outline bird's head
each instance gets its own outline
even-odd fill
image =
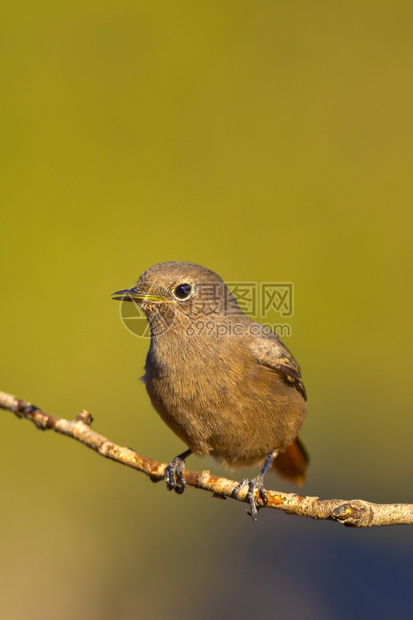
[[[134,302],[143,309],[151,325],[161,318],[169,324],[176,321],[185,323],[202,319],[222,318],[226,316],[241,313],[237,302],[219,275],[204,267],[190,262],[175,262],[171,261],[157,264],[142,273],[135,286],[117,291],[112,294],[112,299],[127,302]]]

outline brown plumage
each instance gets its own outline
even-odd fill
[[[114,299],[137,302],[147,316],[151,330],[151,340],[143,379],[154,407],[165,422],[196,455],[209,455],[229,467],[249,466],[263,462],[268,457],[266,467],[271,464],[273,454],[279,452],[273,466],[288,479],[299,482],[304,480],[308,457],[297,436],[305,415],[306,394],[298,363],[277,336],[243,314],[235,298],[218,275],[201,266],[186,262],[167,262],[155,265],[141,275],[135,287],[113,293]],[[185,489],[181,472],[188,452],[173,460],[165,475],[169,487],[181,492]],[[256,516],[254,492],[257,487],[264,500],[265,494],[262,482],[266,469],[248,485],[252,516]]]

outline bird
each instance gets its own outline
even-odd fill
[[[189,448],[174,458],[166,468],[164,477],[168,489],[182,494],[187,484],[183,474],[186,459],[192,454],[211,457],[230,469],[262,465],[256,478],[242,480],[234,490],[233,496],[238,497],[244,485],[248,486],[246,497],[249,504],[249,514],[256,520],[259,507],[255,498],[257,489],[263,504],[268,502],[263,478],[271,465],[286,479],[301,484],[304,480],[309,459],[303,444],[298,436],[306,413],[306,393],[299,364],[277,334],[244,314],[237,300],[218,274],[200,265],[183,261],[169,261],[156,264],[143,272],[134,286],[113,292],[112,299],[124,302],[134,302],[145,313],[150,329],[150,343],[142,379],[154,408],[166,424]]]

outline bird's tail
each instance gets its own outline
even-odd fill
[[[307,466],[309,462],[309,456],[300,439],[297,437],[294,442],[287,447],[284,452],[279,452],[274,461],[273,464],[274,469],[284,478],[301,486],[305,481]]]

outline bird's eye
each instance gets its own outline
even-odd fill
[[[174,288],[173,293],[173,294],[177,300],[183,301],[189,299],[193,293],[193,289],[191,285],[188,283],[181,283]]]

